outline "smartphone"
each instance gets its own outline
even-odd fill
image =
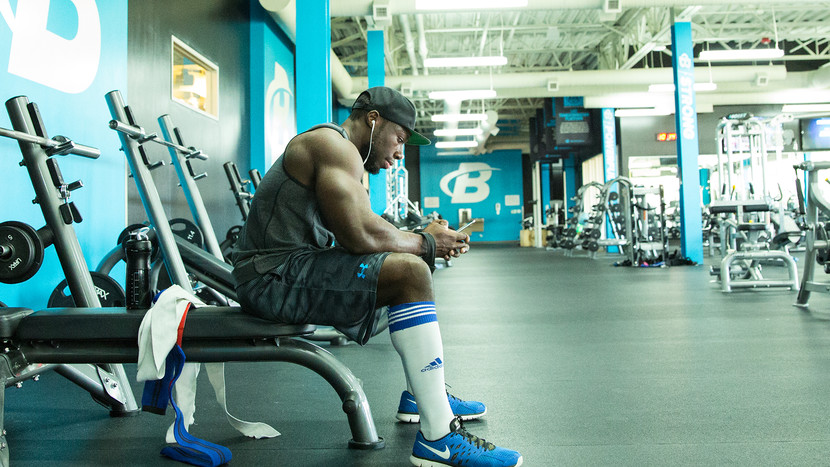
[[[474,219],[457,229],[457,232],[462,232],[474,224],[477,221]]]

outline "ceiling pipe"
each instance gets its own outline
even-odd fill
[[[653,68],[649,69],[572,71],[555,73],[547,72],[538,72],[473,75],[469,74],[405,76],[386,77],[386,85],[395,88],[404,84],[416,91],[429,91],[479,89],[495,89],[501,97],[542,97],[550,95],[579,95],[571,93],[576,86],[581,89],[602,86],[616,88],[627,86],[642,86],[645,92],[649,84],[673,83],[672,70],[668,68]],[[784,65],[774,66],[737,66],[713,67],[711,71],[712,80],[718,84],[735,82],[752,83],[761,75],[765,76],[770,83],[786,79],[788,75]],[[711,72],[706,68],[696,68],[696,82],[709,82]],[[352,89],[364,89],[368,84],[367,77],[354,77],[352,81]],[[549,82],[556,82],[561,90],[555,93],[547,91]],[[354,94],[351,99],[357,98]]]
[[[414,41],[411,31],[408,14],[403,14],[399,16],[401,28],[404,32],[405,46],[410,63],[413,76],[418,76],[419,74],[417,61],[415,52]]]
[[[483,133],[474,138],[478,144],[473,150],[473,154],[477,155],[492,151],[492,149],[485,147],[490,136],[494,136],[499,133],[499,129],[496,125],[498,118],[498,113],[493,110],[489,110],[486,112],[487,120],[481,123],[480,127]]]
[[[425,30],[423,18],[423,15],[418,14],[415,17],[418,36],[419,47],[418,51],[422,64],[428,57],[428,49],[426,41]],[[424,75],[428,75],[428,70],[425,68],[423,69]]]
[[[295,0],[259,0],[261,5],[264,7],[279,25],[280,23],[292,42],[296,42],[296,9]],[[351,76],[345,68],[333,50],[330,50],[330,65],[332,80],[332,87],[338,98],[339,99],[349,99],[353,101],[357,96],[353,94],[352,85],[353,81]]]
[[[513,10],[562,10],[571,9],[588,10],[592,9],[603,10],[606,0],[557,0],[553,2],[549,0],[528,0],[528,6]],[[373,0],[330,0],[330,6],[331,16],[361,16],[372,15]],[[391,14],[416,14],[421,13],[430,14],[452,12],[470,12],[466,9],[446,10],[419,10],[415,8],[416,0],[390,0],[388,6]],[[683,8],[690,4],[689,0],[626,0],[621,4],[626,8],[669,7]],[[781,0],[734,0],[731,4],[756,6],[761,5],[781,5]],[[723,0],[695,0],[692,4],[701,6],[712,5],[723,5]],[[490,11],[481,8],[478,12]],[[495,9],[491,11],[499,11]]]
[[[818,88],[826,88],[830,87],[830,67],[827,63],[816,70],[811,72],[810,81],[810,86]]]

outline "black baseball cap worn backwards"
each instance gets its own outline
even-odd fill
[[[416,145],[430,145],[430,140],[414,130],[416,114],[416,109],[410,100],[396,90],[381,86],[367,89],[360,94],[351,109],[376,110],[382,117],[399,125],[411,133],[405,144]]]

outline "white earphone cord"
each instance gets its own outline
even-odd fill
[[[372,128],[370,134],[370,141],[369,148],[367,152],[367,156],[364,158],[363,162],[364,166],[369,157],[371,153],[373,134],[373,133],[375,126],[375,121],[372,121]]]

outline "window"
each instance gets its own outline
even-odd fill
[[[219,73],[218,66],[210,61],[175,37],[173,35],[172,40],[172,99],[197,111],[218,118],[218,77]]]

